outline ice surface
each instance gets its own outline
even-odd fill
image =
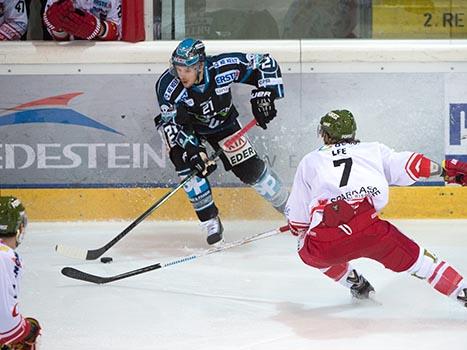
[[[307,349],[328,350],[377,349],[461,349],[467,342],[467,310],[433,290],[427,283],[404,274],[396,274],[369,260],[360,260],[353,263],[375,286],[377,302],[354,303],[347,290],[301,262],[296,252],[296,239],[289,234],[282,234],[229,250],[105,285],[95,285],[66,278],[60,274],[61,267],[70,266],[99,275],[113,275],[161,261],[165,262],[206,249],[205,237],[195,222],[144,222],[107,253],[115,260],[110,264],[93,261],[82,262],[57,255],[53,248],[58,243],[91,249],[100,247],[127,226],[126,222],[105,223],[31,223],[24,243],[18,250],[25,262],[25,273],[22,286],[20,305],[24,315],[37,317],[43,325],[41,349],[48,350],[141,349],[264,350]],[[404,232],[467,275],[467,235],[465,231],[466,220],[422,220],[418,221],[393,221]],[[250,221],[226,221],[226,240],[233,240],[281,226],[284,222]]]

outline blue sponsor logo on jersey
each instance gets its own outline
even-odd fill
[[[241,61],[237,58],[233,57],[227,57],[217,61],[213,62],[213,66],[216,68],[219,68],[226,65],[233,64],[239,64],[240,62]]]
[[[231,70],[220,74],[219,74],[215,76],[215,80],[218,86],[219,85],[229,84],[232,83],[237,78],[239,74],[239,70]]]
[[[450,104],[449,107],[450,112],[449,127],[449,145],[455,146],[460,145],[462,140],[467,138],[467,102],[462,104]]]
[[[170,100],[170,98],[175,89],[178,85],[179,81],[178,79],[173,79],[169,85],[168,86],[164,94],[164,97],[166,100]]]
[[[83,93],[69,93],[71,94],[60,95],[32,101],[10,108],[13,112],[6,113],[0,116],[0,127],[19,124],[42,123],[48,123],[72,125],[93,128],[121,135],[124,135],[118,131],[92,119],[91,118],[68,107],[69,101],[75,97]]]

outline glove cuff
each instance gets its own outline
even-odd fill
[[[257,98],[261,98],[266,97],[272,99],[270,100],[275,100],[277,96],[275,91],[271,89],[263,88],[256,88],[258,89],[253,89],[251,92],[251,99]]]

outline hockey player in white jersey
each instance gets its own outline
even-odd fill
[[[352,114],[347,110],[336,110],[328,113],[320,119],[320,133],[325,145],[306,155],[301,161],[296,172],[291,193],[286,206],[286,213],[291,231],[299,237],[299,255],[304,263],[321,270],[324,274],[350,289],[352,296],[365,300],[374,290],[370,283],[348,263],[352,260],[363,257],[375,260],[394,272],[407,272],[411,275],[427,281],[437,291],[458,301],[467,306],[467,283],[459,272],[447,263],[403,234],[391,223],[379,218],[378,214],[388,202],[389,185],[411,185],[419,179],[435,176],[444,176],[447,182],[454,182],[465,186],[467,179],[467,163],[448,159],[442,166],[419,153],[405,152],[396,152],[381,143],[373,142],[360,142],[355,139],[356,124]]]
[[[44,12],[43,19],[47,29],[54,39],[62,41],[78,39],[97,40],[106,40],[104,41],[119,40],[121,37],[121,0],[47,0],[47,4]]]
[[[0,0],[0,41],[13,40],[20,40],[21,38],[26,32],[28,24],[28,20],[25,1],[23,0]]]
[[[41,328],[37,320],[30,317],[23,317],[18,308],[18,302],[20,283],[22,272],[22,261],[18,254],[15,250],[22,240],[24,236],[27,223],[27,218],[25,209],[21,202],[16,198],[8,196],[6,197],[2,196],[0,199],[0,350],[35,350],[37,337],[39,336]]]

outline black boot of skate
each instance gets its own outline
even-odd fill
[[[352,283],[352,286],[350,287],[350,291],[353,297],[359,299],[370,299],[370,294],[374,294],[375,291],[373,287],[363,276],[358,274],[356,270],[352,270],[347,278],[347,282]]]
[[[210,245],[214,244],[222,240],[223,236],[223,230],[224,232],[223,226],[218,216],[215,217],[205,222],[201,222],[201,226],[207,231],[207,243]]]
[[[466,308],[467,306],[467,288],[464,288],[457,297],[457,300],[461,302]]]

